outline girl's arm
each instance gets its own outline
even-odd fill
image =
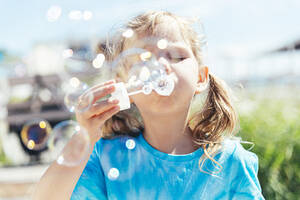
[[[80,177],[85,167],[95,145],[92,145],[89,152],[89,156],[78,165],[74,167],[69,167],[57,164],[56,162],[53,162],[42,177],[35,189],[33,196],[33,200],[41,200],[41,199],[45,200],[49,199],[62,200],[70,199],[70,198],[78,180]],[[69,141],[68,145],[72,143]]]
[[[101,137],[101,133],[99,133],[103,124],[110,118],[119,111],[118,100],[111,99],[99,101],[98,100],[107,95],[111,93],[115,90],[114,84],[115,82],[113,80],[93,87],[89,89],[86,93],[82,95],[83,102],[87,93],[90,92],[93,94],[94,98],[92,105],[87,111],[81,112],[76,112],[76,118],[80,125],[86,129],[89,135],[91,144],[88,156],[78,165],[74,167],[69,167],[57,164],[56,162],[53,162],[41,179],[37,185],[33,197],[34,200],[45,200],[49,199],[62,200],[70,199],[73,191],[83,171],[87,164],[90,156],[92,162],[90,162],[90,166],[93,166],[93,160],[96,160],[98,155],[96,153],[92,154],[94,147],[96,143]],[[73,136],[64,149],[65,152],[67,149],[72,148],[73,140],[79,139]],[[90,174],[97,172],[97,167],[93,167],[93,170],[87,170],[93,172],[89,174],[90,182],[91,180],[96,179],[95,174],[91,175]]]

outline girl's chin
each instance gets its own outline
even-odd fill
[[[176,108],[175,99],[173,95],[167,96],[162,96],[155,93],[156,94],[152,94],[148,96],[150,97],[146,100],[147,107],[153,110],[154,111],[159,111],[168,110]],[[177,102],[178,104],[178,101]]]

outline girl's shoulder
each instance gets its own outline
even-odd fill
[[[254,145],[254,144],[250,142],[242,141],[241,138],[235,137],[231,138],[226,138],[223,140],[221,149],[223,152],[236,157],[240,157],[257,156],[252,152],[250,151],[245,149],[243,145],[244,144],[248,146],[250,145],[248,144]]]
[[[245,149],[242,144],[244,143],[238,138],[228,138],[223,141],[222,146],[220,150],[220,154],[219,158],[222,162],[230,164],[230,166],[237,166],[243,168],[253,168],[256,172],[258,169],[258,158],[256,154],[250,151]]]

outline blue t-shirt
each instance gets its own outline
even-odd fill
[[[199,170],[199,159],[203,153],[203,149],[200,148],[192,153],[183,155],[172,155],[161,152],[151,146],[144,138],[142,134],[137,137],[121,136],[111,139],[100,139],[96,144],[88,162],[73,192],[71,199],[87,199],[91,200],[96,199],[128,199],[132,200],[139,199],[147,200],[159,199],[163,200],[174,199],[203,199],[208,200],[235,199],[240,200],[249,199],[264,199],[261,193],[261,188],[257,177],[258,167],[258,160],[255,154],[245,150],[237,140],[231,140],[227,139],[223,142],[221,150],[213,158],[222,166],[221,170],[218,166],[208,159],[204,163]]]

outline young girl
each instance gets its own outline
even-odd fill
[[[126,27],[134,31],[134,35],[128,38],[122,37],[103,49],[106,58],[112,60],[123,51],[135,47],[142,48],[150,51],[158,58],[158,62],[164,66],[167,73],[174,74],[175,89],[170,96],[161,96],[154,92],[149,95],[139,94],[129,97],[134,106],[129,110],[119,112],[118,99],[101,100],[101,98],[115,91],[114,80],[94,87],[90,90],[95,96],[94,103],[89,110],[76,114],[78,122],[89,131],[92,148],[88,158],[78,166],[70,168],[59,165],[55,162],[51,165],[39,183],[34,195],[35,199],[163,199],[263,199],[259,182],[257,177],[258,165],[258,160],[255,154],[247,151],[239,144],[238,140],[229,139],[235,129],[237,121],[235,112],[223,83],[209,72],[207,67],[203,66],[200,44],[196,34],[188,20],[167,12],[148,12],[133,18]],[[169,41],[167,49],[156,49],[140,38],[154,37],[157,41],[164,39]],[[207,95],[204,105],[195,112],[191,112],[192,101],[199,95],[203,95]],[[118,79],[125,81],[131,62],[129,58],[117,75]]]

